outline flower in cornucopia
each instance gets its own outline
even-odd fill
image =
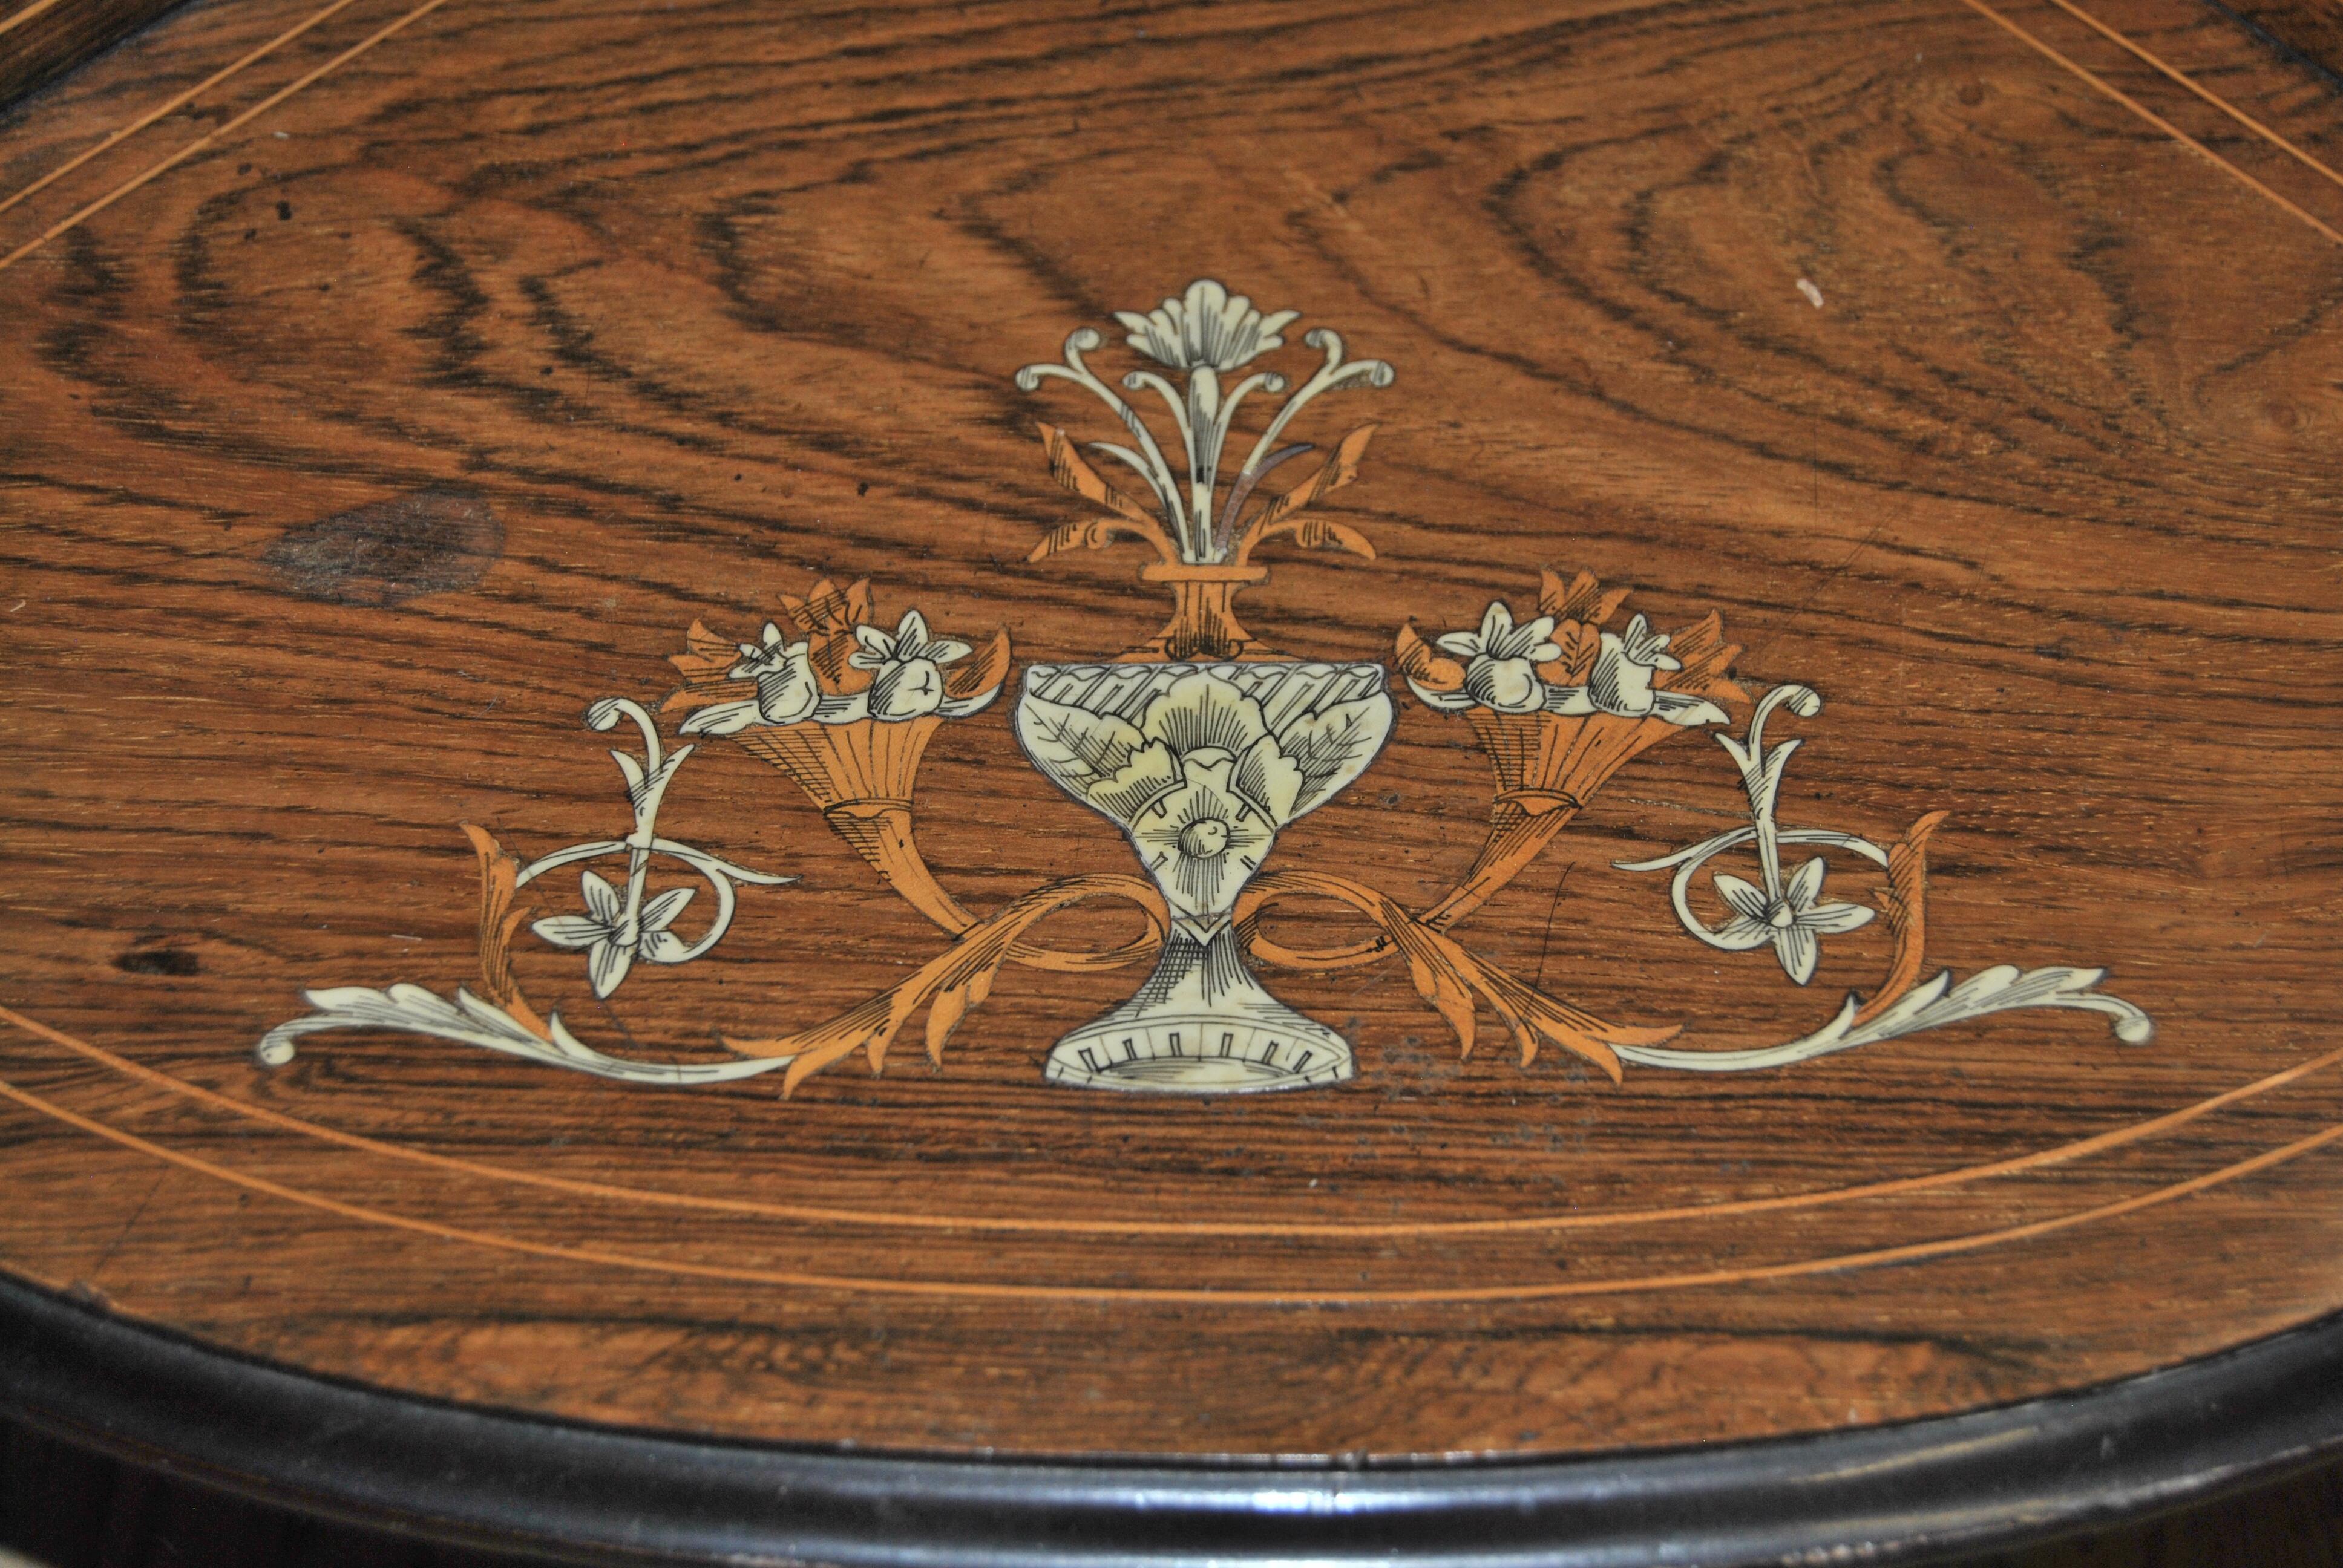
[[[1672,638],[1653,630],[1640,613],[1632,618],[1622,634],[1600,633],[1600,649],[1584,688],[1590,709],[1634,718],[1657,711],[1659,705],[1654,679],[1658,673],[1681,670],[1681,661],[1666,651]],[[1696,710],[1678,708],[1666,716],[1678,724],[1723,721],[1721,712],[1714,719],[1699,716]]]
[[[899,722],[938,711],[945,705],[946,692],[940,667],[965,658],[973,650],[965,641],[930,637],[925,618],[916,609],[907,611],[892,635],[867,624],[855,626],[854,632],[859,647],[848,658],[850,667],[872,672],[868,701],[870,717],[883,722]]]
[[[1638,614],[1617,632],[1604,629],[1625,601],[1626,590],[1606,591],[1584,572],[1568,582],[1546,571],[1536,617],[1520,623],[1502,602],[1489,607],[1477,631],[1450,633],[1429,644],[1410,625],[1398,633],[1396,661],[1413,693],[1434,710],[1461,715],[1470,723],[1495,773],[1497,791],[1488,840],[1471,877],[1442,907],[1470,908],[1534,856],[1614,773],[1642,752],[1688,728],[1726,721],[1721,701],[1746,699],[1726,674],[1739,649],[1725,643],[1717,616],[1663,636]],[[1534,689],[1521,691],[1515,660],[1531,660]]]
[[[681,732],[733,735],[754,724],[788,725],[817,717],[823,695],[811,664],[809,641],[789,642],[777,624],[769,621],[763,628],[761,644],[737,644],[739,658],[725,673],[729,680],[755,682],[755,698],[715,704],[697,710],[680,727]]]
[[[735,736],[749,729],[801,724],[844,725],[866,719],[893,723],[931,715],[961,719],[981,709],[997,697],[1007,667],[1005,637],[999,635],[999,668],[991,656],[948,677],[941,667],[966,659],[974,649],[966,641],[932,636],[922,613],[908,610],[892,634],[871,624],[868,584],[859,582],[841,593],[825,580],[804,600],[783,595],[784,613],[808,635],[792,643],[777,622],[767,622],[759,644],[727,645],[696,623],[689,652],[672,659],[694,682],[669,704],[697,707],[679,730]],[[722,661],[724,679],[756,681],[755,696],[699,704],[712,661]]]
[[[1497,712],[1532,712],[1544,706],[1546,689],[1536,675],[1536,665],[1560,658],[1561,649],[1550,640],[1555,627],[1554,618],[1545,615],[1517,626],[1503,601],[1491,601],[1476,631],[1451,632],[1437,638],[1438,647],[1466,660],[1463,694]]]
[[[728,678],[756,681],[758,715],[767,723],[786,724],[813,717],[819,709],[821,693],[811,666],[809,641],[787,642],[774,623],[766,623],[761,648],[741,644],[742,661],[728,672]]]
[[[1594,629],[1599,625],[1550,613],[1517,626],[1503,601],[1491,601],[1478,630],[1443,634],[1435,646],[1468,660],[1451,686],[1452,660],[1423,660],[1422,678],[1408,666],[1409,639],[1423,647],[1411,628],[1401,633],[1402,668],[1418,699],[1440,711],[1466,712],[1477,707],[1505,715],[1546,711],[1568,717],[1604,714],[1631,719],[1656,717],[1679,726],[1725,722],[1726,714],[1697,690],[1656,689],[1656,676],[1682,673],[1683,661],[1668,651],[1674,638],[1654,631],[1640,613],[1619,633]],[[1574,652],[1567,655],[1558,638],[1567,640]],[[1580,578],[1592,590],[1593,579]]]
[[[821,810],[832,829],[919,907],[934,916],[965,919],[934,883],[911,845],[910,801],[926,746],[941,722],[970,716],[996,700],[1009,669],[1011,650],[1005,632],[997,632],[978,649],[966,640],[931,635],[925,615],[910,610],[890,633],[875,624],[870,587],[861,580],[841,588],[825,578],[804,596],[780,595],[780,610],[758,644],[739,644],[695,622],[684,653],[671,657],[686,683],[663,707],[691,709],[679,729],[724,735],[760,759],[786,772]],[[802,680],[809,675],[816,691],[811,709],[803,711]],[[757,696],[743,699],[739,683],[754,680]],[[769,680],[776,710],[766,711]]]

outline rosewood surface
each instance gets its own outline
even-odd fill
[[[2182,0],[1869,0],[1844,5],[697,6],[244,0],[194,5],[0,123],[0,674],[8,710],[0,928],[0,1267],[114,1314],[311,1374],[510,1412],[802,1446],[1029,1456],[1562,1456],[1834,1432],[2053,1395],[2206,1357],[2343,1310],[2343,1041],[2336,1039],[2343,523],[2343,106],[2331,74]],[[1815,688],[1782,811],[1893,845],[1927,813],[1926,970],[2082,965],[2156,1021],[2137,1043],[2087,1011],[2019,1011],[1758,1072],[1674,1072],[1549,1047],[1527,1065],[1493,1011],[1468,1057],[1396,957],[1337,971],[1265,967],[1275,993],[1353,1042],[1353,1081],[1267,1096],[1153,1098],[1044,1086],[1041,1055],[1141,975],[1008,967],[931,1067],[915,1021],[886,1061],[682,1089],[619,1082],[397,1032],[318,1033],[273,1069],[252,1048],[317,986],[481,984],[478,827],[521,860],[628,828],[590,702],[667,698],[695,620],[730,647],[825,577],[979,645],[1003,628],[1017,666],[1110,658],[1156,635],[1171,606],[1124,548],[1026,558],[1088,504],[1054,483],[1032,426],[1097,420],[1014,372],[1203,276],[1302,314],[1397,371],[1311,439],[1378,422],[1356,479],[1322,505],[1377,553],[1265,552],[1244,625],[1283,650],[1394,665],[1401,626],[1447,632],[1584,569],[1671,630],[1720,615],[1741,691]],[[1684,1029],[1667,1049],[1751,1050],[1805,1034],[1899,967],[1898,920],[1826,938],[1813,984],[1688,937],[1657,878],[1615,871],[1738,824],[1748,808],[1730,759],[1695,729],[1631,761],[1453,935],[1482,960],[1617,1026]],[[517,940],[515,983],[606,1052],[702,1064],[807,1030],[919,974],[951,940],[753,749],[704,737],[659,830],[795,884],[749,888],[722,945],[597,1000],[577,953]],[[1363,780],[1283,833],[1271,862],[1433,910],[1482,854],[1493,775],[1474,729],[1395,686],[1393,736]],[[1018,757],[1008,699],[935,730],[913,798],[926,864],[970,918],[993,916],[1046,880],[1132,872],[1122,839]],[[1291,899],[1254,933],[1284,954],[1375,940],[1357,905]],[[1035,930],[1059,949],[1114,949],[1147,921],[1085,904]],[[1876,900],[1886,879],[1833,866],[1831,896]],[[571,913],[565,871],[533,913]]]
[[[180,0],[26,0],[0,14],[0,106],[7,105],[134,33],[176,6]]]

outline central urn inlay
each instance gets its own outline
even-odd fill
[[[1388,737],[1393,713],[1382,665],[1267,660],[1252,662],[1133,662],[1030,667],[1016,709],[1016,730],[1028,758],[1062,789],[1121,826],[1167,903],[1172,924],[1156,970],[1131,1000],[1058,1041],[1045,1065],[1050,1082],[1172,1093],[1261,1091],[1339,1083],[1353,1074],[1352,1048],[1339,1034],[1276,1000],[1253,977],[1233,923],[1235,902],[1285,826],[1326,801],[1364,771]]]

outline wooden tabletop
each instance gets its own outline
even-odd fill
[[[2190,0],[1858,0],[1807,5],[776,5],[201,0],[0,121],[0,672],[10,743],[0,781],[0,1260],[19,1349],[254,1399],[478,1415],[481,1450],[578,1440],[1015,1464],[1488,1461],[1624,1464],[1649,1448],[1925,1435],[2012,1406],[2194,1368],[2343,1311],[2343,81],[2319,61],[2318,3],[2227,12]],[[2343,1437],[2333,1401],[2213,1418],[2250,1460]],[[19,1370],[13,1402],[184,1459],[180,1438]],[[265,1443],[237,1473],[358,1509],[348,1474],[271,1469]],[[2297,1386],[2330,1386],[2331,1330],[2282,1341]]]

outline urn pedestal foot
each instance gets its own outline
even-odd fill
[[[1354,1072],[1353,1049],[1337,1032],[1292,1010],[1263,990],[1246,968],[1230,928],[1224,925],[1203,943],[1176,928],[1153,974],[1132,1000],[1060,1039],[1048,1056],[1044,1078],[1052,1084],[1160,1093],[1258,1092],[1328,1086],[1349,1081]]]

